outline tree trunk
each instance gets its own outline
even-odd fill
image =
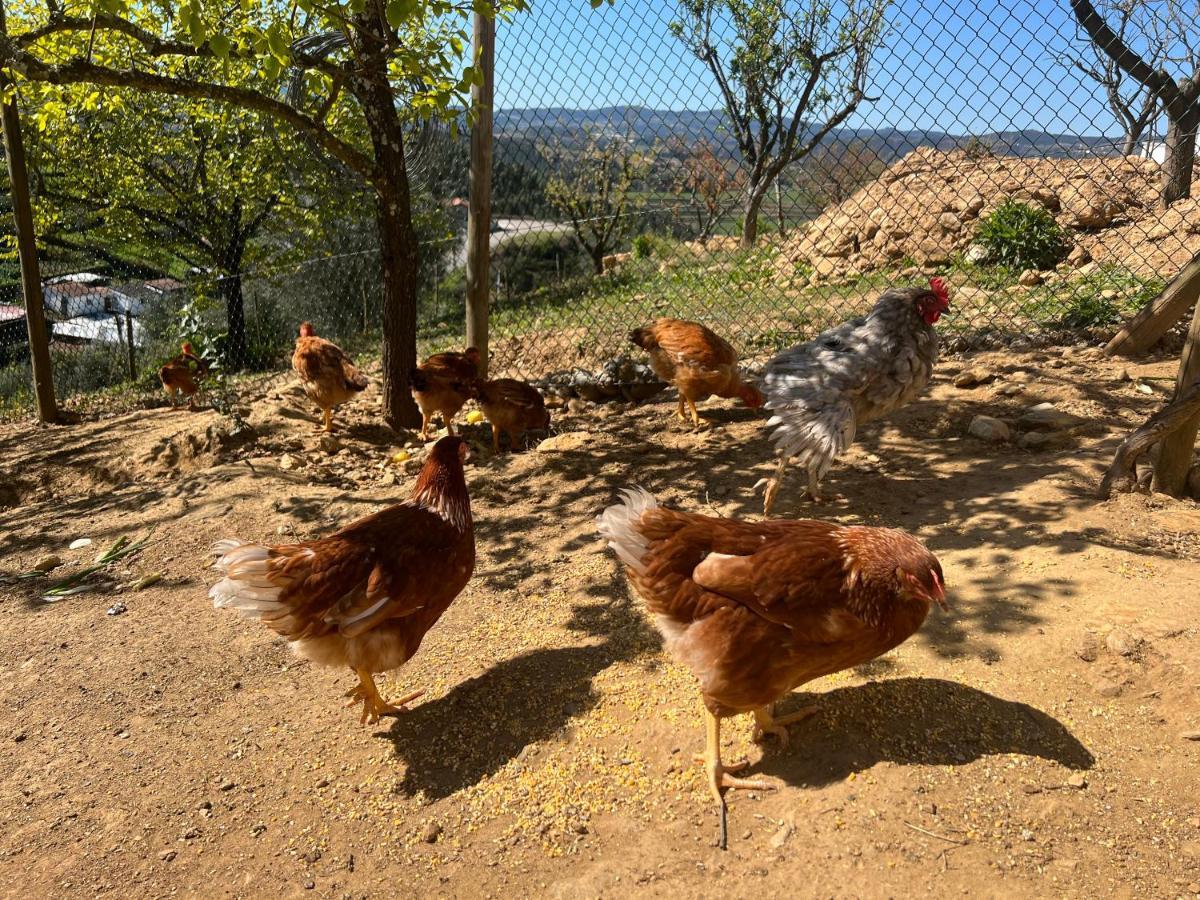
[[[1124,141],[1121,152],[1123,156],[1128,157],[1134,155],[1136,150],[1139,134],[1135,134],[1131,132],[1127,132]]]
[[[225,355],[231,369],[236,370],[246,369],[250,362],[248,350],[241,275],[236,272],[224,277],[221,282],[221,293],[225,300],[227,323],[227,337]]]
[[[605,255],[605,246],[598,245],[589,249],[589,254],[592,260],[595,274],[600,275],[604,273],[603,259]]]
[[[1200,104],[1194,98],[1185,111],[1178,116],[1169,116],[1165,145],[1165,158],[1163,166],[1162,205],[1167,208],[1176,201],[1190,197],[1197,132],[1197,127],[1200,123]]]
[[[774,183],[774,189],[778,232],[781,237],[786,237],[786,225],[780,180],[776,179]]]
[[[757,241],[759,211],[765,198],[767,186],[755,186],[748,188],[743,208],[743,227],[741,241],[741,247],[747,249],[753,247]]]
[[[1185,494],[1200,426],[1200,412],[1193,411],[1190,416],[1171,431],[1162,441],[1158,458],[1154,468],[1153,489],[1179,498]],[[1192,386],[1200,381],[1200,303],[1198,303],[1192,321],[1180,363],[1173,406],[1186,402],[1185,397]]]

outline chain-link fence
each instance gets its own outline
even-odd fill
[[[1200,6],[1193,0],[1003,1],[999,3],[767,0],[623,0],[594,10],[576,0],[548,0],[498,26],[493,187],[491,346],[494,372],[533,379],[578,367],[591,371],[628,350],[628,330],[663,315],[702,320],[729,338],[747,358],[760,358],[868,309],[883,288],[943,275],[951,284],[954,315],[938,324],[952,347],[1000,341],[1043,341],[1110,332],[1200,251],[1200,203],[1188,195],[1200,102]],[[156,369],[190,333],[230,370],[277,371],[286,367],[297,324],[305,318],[361,356],[377,352],[380,333],[378,259],[368,237],[347,252],[328,255],[311,246],[308,261],[271,263],[276,236],[262,238],[264,262],[236,278],[150,266],[126,270],[107,262],[76,262],[47,270],[44,287],[59,392],[70,397],[147,396],[157,390]],[[437,156],[456,170],[433,189],[450,233],[424,243],[419,323],[422,352],[462,345],[467,152],[461,132]],[[22,310],[11,285],[0,309],[0,400],[10,412],[30,402]],[[1144,61],[1149,85],[1128,74],[1128,57]]]

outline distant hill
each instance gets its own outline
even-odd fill
[[[657,110],[635,105],[582,110],[557,107],[496,109],[494,120],[498,153],[505,142],[521,145],[537,142],[558,140],[570,144],[578,141],[587,129],[607,133],[633,135],[640,143],[649,144],[676,139],[691,144],[704,139],[732,155],[737,149],[725,126],[725,113],[720,110]],[[1056,134],[1033,130],[998,132],[976,135],[956,135],[940,131],[915,131],[886,128],[882,129],[834,129],[828,140],[845,142],[856,139],[865,141],[889,164],[920,146],[949,150],[963,146],[974,136],[995,153],[1025,158],[1074,158],[1117,155],[1119,142],[1107,137]]]

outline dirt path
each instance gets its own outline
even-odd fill
[[[475,578],[406,668],[381,680],[385,696],[425,688],[411,714],[367,728],[339,700],[352,676],[302,663],[261,626],[210,608],[205,551],[224,535],[284,541],[316,535],[406,495],[421,456],[399,469],[375,416],[377,393],[355,402],[337,454],[319,448],[304,401],[287,383],[245,402],[253,434],[234,435],[217,414],[159,410],[59,430],[0,429],[0,574],[17,575],[51,552],[69,573],[122,535],[154,537],[103,589],[44,603],[45,579],[0,582],[0,742],[0,882],[4,896],[604,896],[1031,896],[1187,897],[1200,893],[1199,744],[1179,735],[1200,728],[1200,634],[1195,623],[1200,511],[1196,504],[1126,495],[1097,505],[1091,495],[1118,437],[1157,405],[1169,382],[1149,379],[1150,397],[1093,354],[976,356],[1002,380],[966,390],[948,383],[963,361],[946,363],[931,394],[882,426],[870,427],[828,484],[845,498],[819,514],[915,530],[942,558],[954,611],[933,614],[918,637],[872,665],[809,685],[822,714],[793,729],[790,749],[752,745],[746,720],[725,727],[728,758],[744,755],[779,791],[730,798],[731,850],[714,850],[715,819],[692,754],[703,746],[697,694],[688,672],[672,665],[593,529],[593,517],[631,481],[682,507],[754,516],[760,503],[750,486],[771,467],[761,421],[744,409],[715,404],[716,428],[696,434],[666,423],[674,395],[646,407],[557,416],[560,430],[590,432],[564,453],[479,454],[469,473],[480,553]],[[1042,400],[1085,420],[1063,447],[1033,451],[968,438],[967,425],[978,412],[1012,419]],[[1128,368],[1133,377],[1171,375],[1170,361]],[[780,515],[808,514],[793,492],[780,494]],[[118,589],[154,572],[164,580],[140,591]],[[85,551],[65,549],[79,536],[95,541]]]

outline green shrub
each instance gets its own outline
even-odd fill
[[[593,271],[591,262],[570,233],[539,232],[515,236],[503,241],[493,254],[493,267],[505,292],[523,293],[550,282]]]
[[[975,240],[988,250],[988,263],[1017,270],[1030,268],[1039,269],[1052,268],[1066,253],[1068,246],[1063,231],[1047,210],[1008,199],[978,223]]]

